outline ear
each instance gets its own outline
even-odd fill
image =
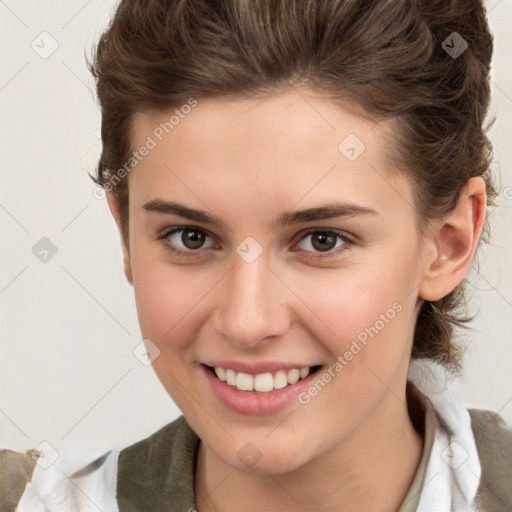
[[[115,221],[119,231],[122,245],[123,252],[124,272],[127,279],[129,283],[133,286],[133,277],[130,256],[129,251],[124,242],[122,234],[120,212],[119,204],[119,200],[115,190],[110,190],[106,192],[107,202],[111,213]]]
[[[434,301],[441,299],[453,290],[462,280],[469,270],[481,233],[486,213],[486,204],[487,200],[485,182],[479,176],[470,179],[466,185],[461,191],[457,205],[441,222],[437,223],[429,236],[429,240],[432,250],[426,262],[425,276],[419,288],[419,295],[423,300]]]

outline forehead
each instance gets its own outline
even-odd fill
[[[389,126],[384,122],[376,123],[356,115],[310,92],[292,90],[258,99],[237,99],[222,97],[197,99],[195,106],[137,113],[132,123],[132,143],[134,151],[146,145],[152,147],[131,172],[129,178],[130,195],[141,201],[164,195],[171,197],[179,190],[189,196],[191,190],[199,191],[204,198],[236,192],[244,201],[273,201],[292,204],[304,198],[313,201],[329,193],[341,199],[393,206],[401,206],[410,210],[413,203],[411,186],[403,174],[390,168],[387,156]]]
[[[308,91],[291,89],[284,92],[269,95],[259,99],[235,99],[230,97],[202,98],[195,100],[195,106],[191,107],[187,104],[166,110],[148,110],[136,113],[132,125],[134,146],[140,146],[149,134],[159,142],[180,147],[183,151],[198,150],[198,142],[202,148],[213,150],[217,153],[228,153],[230,157],[242,154],[245,159],[253,155],[262,156],[259,145],[265,144],[266,154],[270,151],[285,155],[286,146],[292,143],[297,148],[314,146],[318,150],[327,149],[327,158],[333,148],[337,150],[336,142],[343,134],[356,133],[366,142],[373,144],[385,126],[359,117]]]

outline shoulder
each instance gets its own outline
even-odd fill
[[[132,460],[149,469],[158,461],[168,460],[169,456],[175,456],[175,450],[179,451],[183,449],[183,443],[187,444],[194,440],[194,434],[183,416],[182,415],[175,420],[167,424],[149,436],[128,446],[121,450],[119,458],[120,465]]]
[[[87,450],[77,448],[73,453],[62,454],[50,461],[45,459],[45,455],[37,450],[32,450],[22,453],[4,449],[0,451],[0,512],[60,512],[64,510],[73,510],[79,512],[86,512],[100,509],[104,512],[118,512],[115,496],[115,483],[118,452],[111,450],[99,456],[92,454]]]
[[[483,510],[498,511],[512,509],[512,425],[508,424],[499,414],[489,410],[477,409],[469,409],[473,434],[482,469],[478,497]]]
[[[165,501],[171,498],[175,502],[187,504],[186,511],[193,500],[193,467],[198,438],[184,418],[180,416],[148,437],[123,448],[94,455],[89,449],[78,447],[70,453],[61,454],[50,464],[45,464],[37,450],[28,450],[24,453],[8,450],[0,446],[0,512],[62,512],[62,510],[116,512],[120,510],[138,510],[165,508]]]
[[[30,482],[34,468],[36,464],[36,458],[33,454],[33,450],[28,450],[24,453],[13,451],[8,449],[0,448],[0,510],[6,512],[14,511],[23,493],[28,482]]]
[[[117,497],[121,509],[132,507],[139,508],[159,509],[169,500],[187,510],[193,502],[193,486],[195,454],[200,440],[185,420],[184,415],[180,417],[160,429],[150,436],[127,447],[120,452],[118,465],[117,482]]]

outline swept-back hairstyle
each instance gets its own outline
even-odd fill
[[[442,218],[456,206],[460,191],[470,178],[478,175],[486,181],[488,205],[493,205],[496,193],[490,172],[493,150],[484,124],[490,100],[490,64],[494,45],[482,0],[122,0],[87,63],[96,81],[98,98],[102,115],[102,154],[92,179],[104,189],[115,189],[120,203],[122,239],[128,249],[128,184],[126,169],[134,150],[131,137],[131,123],[135,111],[180,107],[203,96],[260,97],[287,87],[305,86],[371,120],[390,120],[393,124],[393,144],[389,146],[389,156],[395,167],[411,178],[415,195],[415,207],[421,233],[429,220]],[[466,325],[464,290],[465,281],[441,300],[423,303],[415,329],[412,358],[430,358],[455,370],[461,369],[462,346],[454,342],[454,328]],[[486,219],[482,239],[488,241],[489,228]]]

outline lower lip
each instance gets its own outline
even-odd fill
[[[275,414],[291,406],[294,402],[298,402],[298,395],[303,391],[308,388],[313,380],[317,378],[317,373],[321,372],[321,368],[317,371],[300,380],[293,385],[289,385],[284,388],[264,393],[258,392],[242,391],[218,379],[205,365],[201,364],[201,368],[206,377],[217,400],[227,408],[236,413],[251,416],[259,416]]]

